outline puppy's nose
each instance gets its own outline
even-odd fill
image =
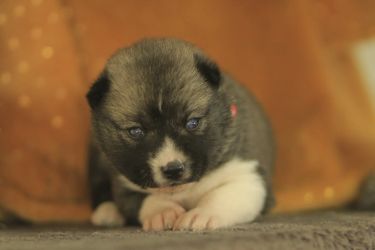
[[[165,177],[171,180],[177,180],[181,178],[183,174],[184,169],[184,165],[179,161],[173,161],[168,163],[167,164],[167,165],[161,168],[162,171]]]

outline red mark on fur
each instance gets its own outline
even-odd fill
[[[237,115],[237,110],[238,112],[237,108],[237,105],[235,104],[231,104],[230,109],[232,118],[235,118]]]

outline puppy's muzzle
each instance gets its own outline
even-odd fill
[[[185,169],[185,168],[184,164],[179,161],[174,161],[167,163],[167,165],[162,167],[161,169],[163,174],[168,180],[177,181],[181,179],[184,173]]]

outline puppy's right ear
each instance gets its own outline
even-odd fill
[[[100,105],[101,101],[102,102],[105,95],[108,91],[110,86],[108,75],[105,70],[98,78],[94,83],[87,94],[86,93],[86,97],[91,108],[93,110]]]

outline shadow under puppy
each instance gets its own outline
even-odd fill
[[[245,89],[224,73],[199,49],[187,42],[174,39],[145,39],[129,47],[118,50],[109,60],[103,72],[88,92],[87,97],[92,113],[92,127],[93,137],[90,153],[90,177],[93,208],[92,223],[96,225],[113,226],[128,223],[140,223],[144,230],[198,230],[213,229],[251,221],[272,206],[271,177],[274,153],[271,130],[264,113],[255,99]]]

